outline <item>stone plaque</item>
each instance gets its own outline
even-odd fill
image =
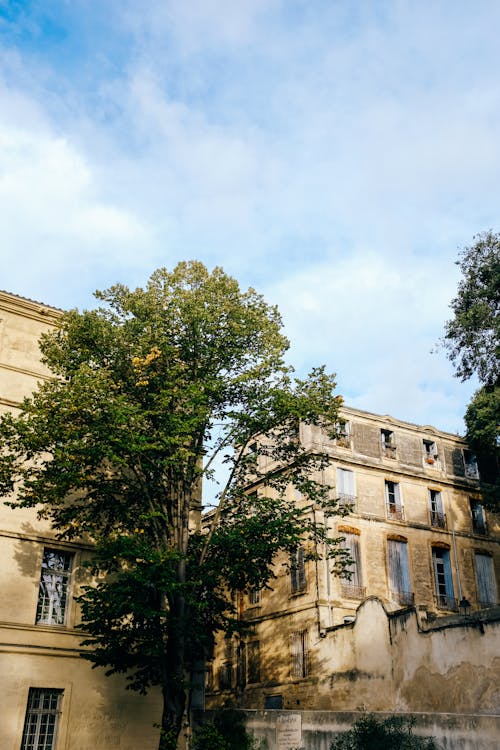
[[[284,714],[277,717],[276,727],[277,739],[277,750],[294,750],[301,747],[302,742],[301,719],[301,714]]]

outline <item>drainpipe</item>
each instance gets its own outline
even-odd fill
[[[318,547],[316,539],[315,542],[315,562],[316,596],[316,603],[315,601],[317,622],[318,637],[321,637],[322,630],[321,626],[320,611],[319,598],[320,600],[319,577],[318,554]],[[316,527],[316,511],[313,506],[313,519],[314,527]]]

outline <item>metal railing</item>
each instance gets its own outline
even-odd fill
[[[407,591],[398,591],[392,590],[391,595],[392,599],[403,605],[410,606],[414,604],[414,593]]]
[[[446,529],[447,526],[446,521],[446,515],[441,512],[430,510],[430,522],[431,526],[438,528]]]
[[[391,504],[386,504],[386,510],[387,518],[391,520],[404,520],[404,513],[403,508],[399,506],[395,506]]]

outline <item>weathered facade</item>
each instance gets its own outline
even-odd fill
[[[332,459],[322,478],[344,507],[347,515],[326,521],[314,507],[318,522],[327,523],[330,535],[343,537],[353,559],[350,581],[334,577],[327,559],[307,560],[299,548],[291,565],[279,560],[271,589],[240,594],[240,616],[251,625],[243,639],[221,639],[209,669],[209,706],[231,699],[246,707],[356,711],[356,709],[498,714],[498,642],[497,577],[500,557],[498,524],[481,508],[475,463],[462,439],[436,430],[345,408],[346,428],[342,439],[329,442],[319,429],[300,428],[305,448],[326,450]],[[87,580],[82,564],[92,551],[87,546],[60,542],[33,510],[14,510],[0,503],[0,552],[3,562],[0,581],[0,668],[3,680],[3,720],[0,724],[0,748],[8,750],[67,750],[156,748],[159,737],[154,725],[161,713],[161,698],[154,690],[145,698],[125,689],[125,679],[109,678],[80,658],[79,612],[74,597]],[[38,338],[56,324],[61,311],[0,291],[0,412],[14,410],[48,374],[39,360]],[[459,602],[466,598],[472,607],[467,618],[459,612]],[[296,503],[307,507],[307,499],[297,496]]]
[[[161,698],[153,692],[146,698],[125,689],[125,680],[119,677],[106,678],[103,670],[92,670],[89,663],[80,658],[81,632],[74,629],[80,618],[74,598],[85,579],[82,563],[90,550],[81,545],[64,543],[57,540],[48,525],[38,519],[33,509],[13,510],[1,502],[0,507],[0,554],[2,562],[0,577],[0,671],[2,678],[2,720],[0,724],[0,749],[5,750],[71,750],[152,749],[158,746],[158,730],[153,726],[161,715]],[[22,398],[29,395],[48,374],[40,361],[38,342],[40,335],[54,326],[61,312],[38,303],[0,292],[0,411],[16,410]]]
[[[478,473],[474,458],[461,438],[427,426],[423,427],[345,407],[346,426],[343,437],[333,442],[318,428],[301,427],[301,439],[306,449],[327,451],[332,459],[322,478],[347,514],[326,520],[318,509],[310,508],[318,523],[326,523],[331,536],[342,537],[352,559],[350,581],[333,575],[330,563],[318,548],[319,560],[309,560],[300,548],[292,561],[278,562],[271,588],[240,594],[240,615],[251,627],[242,639],[219,639],[209,677],[209,705],[216,705],[230,696],[245,708],[353,710],[362,705],[371,710],[499,712],[498,694],[485,687],[500,676],[498,661],[494,661],[500,642],[497,583],[500,564],[499,521],[484,511],[478,492]],[[388,626],[393,614],[414,611],[417,636],[403,628],[397,646]],[[483,611],[489,612],[489,627],[495,634],[484,654],[478,646],[485,643],[469,625]],[[357,622],[375,596],[386,615]],[[378,678],[380,659],[398,679]],[[450,691],[446,683],[451,674],[463,686]],[[421,665],[421,679],[409,679],[408,673]],[[428,634],[441,632],[454,628],[448,639]],[[446,658],[456,659],[453,668],[445,668]],[[476,681],[475,689],[467,693],[468,680]],[[460,647],[450,645],[459,632]],[[430,670],[436,679],[424,684]],[[298,504],[307,505],[306,498],[297,497]]]

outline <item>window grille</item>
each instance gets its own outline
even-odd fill
[[[55,689],[35,688],[30,687],[22,740],[21,750],[54,750],[58,719],[60,712],[60,707],[63,691]]]
[[[292,676],[296,678],[303,678],[307,676],[309,672],[307,635],[307,631],[294,632],[291,636],[292,664]]]
[[[292,594],[305,591],[306,587],[306,574],[305,567],[304,548],[300,545],[291,556],[290,567],[290,574],[291,590]]]

